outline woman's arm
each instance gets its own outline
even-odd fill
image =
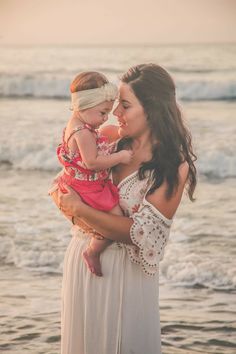
[[[130,229],[133,223],[133,219],[124,216],[120,216],[97,210],[83,203],[79,209],[79,215],[75,216],[74,221],[76,224],[81,220],[95,229],[98,233],[102,235],[106,238],[111,240],[120,242],[128,244],[132,244],[130,236]]]
[[[68,215],[74,215],[76,224],[79,219],[80,219],[89,225],[106,238],[116,241],[128,244],[132,244],[132,241],[130,237],[130,230],[133,224],[133,219],[128,217],[115,215],[97,210],[83,203],[77,194],[71,188],[67,187],[68,191],[67,195],[60,192],[58,192],[58,200],[57,204],[62,206],[64,213]],[[152,194],[147,197],[147,201],[153,205],[159,212],[167,218],[172,218],[176,211],[181,200],[185,184],[188,174],[188,163],[183,163],[179,169],[179,184],[173,196],[169,199],[166,198],[166,189],[167,187],[165,183]]]
[[[72,220],[72,215],[74,224],[81,226],[81,221],[95,230],[106,238],[111,240],[120,242],[130,244],[132,243],[129,232],[131,227],[133,223],[132,219],[123,216],[119,216],[100,211],[93,208],[82,202],[80,198],[76,192],[68,186],[63,187],[68,190],[68,193],[62,193],[59,189],[52,193],[52,197],[55,203],[64,215],[70,220]]]

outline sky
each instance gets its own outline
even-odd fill
[[[176,43],[236,42],[236,0],[105,0],[0,0],[0,44],[79,44],[83,45],[98,44],[103,44]]]

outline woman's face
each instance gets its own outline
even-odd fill
[[[129,137],[136,138],[140,137],[144,133],[146,133],[149,128],[147,121],[146,113],[144,111],[143,107],[135,95],[131,88],[129,84],[121,83],[119,89],[119,102],[118,106],[114,110],[113,114],[117,117],[119,125],[119,135],[122,137]]]

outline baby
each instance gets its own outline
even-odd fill
[[[72,103],[71,108],[73,112],[63,133],[63,139],[57,150],[58,159],[64,168],[55,181],[63,192],[63,185],[71,186],[80,196],[83,201],[94,208],[122,216],[122,211],[119,205],[119,196],[117,187],[113,185],[109,177],[110,168],[121,163],[128,164],[132,158],[132,152],[129,150],[122,150],[118,152],[112,152],[112,145],[110,145],[106,137],[102,136],[97,129],[108,119],[108,115],[111,111],[118,92],[117,88],[114,84],[110,83],[104,75],[97,72],[81,72],[73,81],[70,87]],[[102,276],[100,261],[100,253],[112,242],[101,236],[97,238],[95,233],[83,255],[84,259],[91,272],[99,276]]]

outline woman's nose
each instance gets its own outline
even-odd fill
[[[115,109],[114,108],[113,114],[118,117],[120,116],[121,112],[120,108],[120,104],[119,103]]]

